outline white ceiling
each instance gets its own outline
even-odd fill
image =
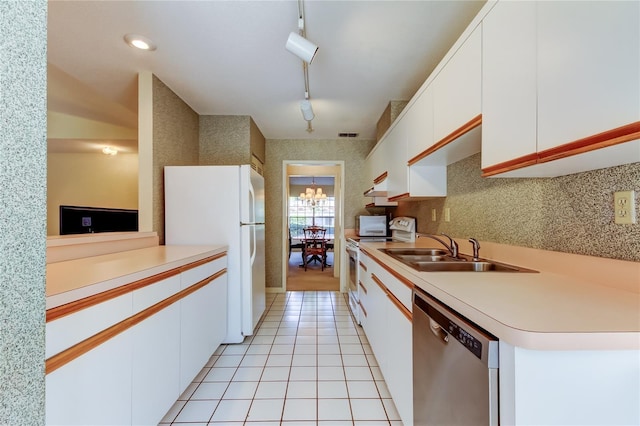
[[[200,115],[251,115],[267,139],[336,139],[338,132],[358,132],[361,138],[375,138],[376,123],[390,100],[409,100],[482,6],[485,1],[348,1],[308,0],[304,3],[307,38],[319,46],[318,54],[309,68],[311,99],[316,116],[313,122],[314,132],[308,133],[298,105],[304,97],[302,61],[284,49],[289,32],[297,31],[298,2],[292,1],[54,1],[48,3],[49,106],[50,110],[127,127],[135,126],[137,114],[137,72],[150,70]],[[122,37],[128,33],[139,33],[153,40],[159,46],[155,52],[138,51],[125,44]]]

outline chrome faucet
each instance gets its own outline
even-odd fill
[[[427,237],[433,239],[437,241],[447,248],[453,258],[458,258],[458,252],[459,250],[457,242],[453,238],[446,234],[442,233],[441,235],[449,239],[449,245],[439,237],[432,234],[420,234],[421,237]]]
[[[479,253],[480,245],[476,238],[469,238],[469,243],[470,241],[473,247],[473,260],[475,261],[479,260]]]

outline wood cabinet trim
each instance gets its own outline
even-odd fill
[[[482,177],[489,177],[494,175],[511,171],[521,168],[537,164],[538,160],[538,153],[533,153],[523,156],[519,157],[515,159],[493,165],[482,169]]]
[[[361,310],[365,316],[366,317],[368,317],[368,315],[365,308],[364,307],[361,301],[359,299],[358,304],[359,305]]]
[[[413,290],[415,286],[413,283],[396,271],[395,270],[384,263],[380,261],[376,258],[372,256],[369,256],[384,269],[406,286],[411,290]]]
[[[388,294],[389,292],[388,288],[387,288],[381,280],[373,273],[372,272],[371,276],[374,282],[382,289],[385,294]]]
[[[397,201],[401,200],[405,198],[409,198],[411,193],[407,192],[405,193],[404,193],[391,197],[388,198],[389,201]]]
[[[571,156],[599,149],[638,139],[640,139],[640,121],[612,129],[552,148],[544,150],[538,153],[539,158],[537,162],[541,163]]]
[[[463,125],[449,134],[439,141],[435,143],[419,154],[410,159],[407,164],[409,166],[419,162],[421,160],[452,142],[461,136],[467,133],[482,124],[482,114],[479,114]]]
[[[202,265],[216,260],[226,256],[228,252],[224,251],[226,252],[219,253],[197,261],[192,262],[183,266],[179,267],[180,271],[180,272],[184,272]]]
[[[640,120],[629,124],[570,142],[559,146],[523,156],[515,159],[493,165],[482,169],[482,177],[487,177],[515,170],[533,165],[560,159],[635,140],[640,138]]]
[[[46,322],[52,321],[104,302],[153,284],[174,276],[186,271],[226,256],[226,251],[188,264],[123,285],[97,294],[46,310]]]
[[[389,299],[401,312],[411,323],[412,321],[412,314],[396,297],[376,275],[372,273],[371,276],[375,283],[382,289]]]
[[[387,292],[387,296],[391,301],[410,322],[412,322],[412,313],[394,296],[391,292]]]
[[[125,319],[53,356],[52,356],[45,361],[45,374],[49,374],[93,349],[155,314],[176,302],[188,296],[226,273],[227,269],[225,268],[206,278],[184,289],[138,313]]]
[[[374,184],[379,184],[384,181],[387,177],[388,175],[388,171],[386,171],[384,172],[373,180]]]

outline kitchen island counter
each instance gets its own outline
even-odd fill
[[[76,259],[48,264],[46,270],[46,308],[49,309],[103,292],[145,278],[171,270],[225,252],[227,246],[175,246],[156,246]]]

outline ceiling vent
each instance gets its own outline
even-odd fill
[[[350,132],[341,132],[337,135],[341,138],[354,138],[358,137],[359,134],[358,133]]]

